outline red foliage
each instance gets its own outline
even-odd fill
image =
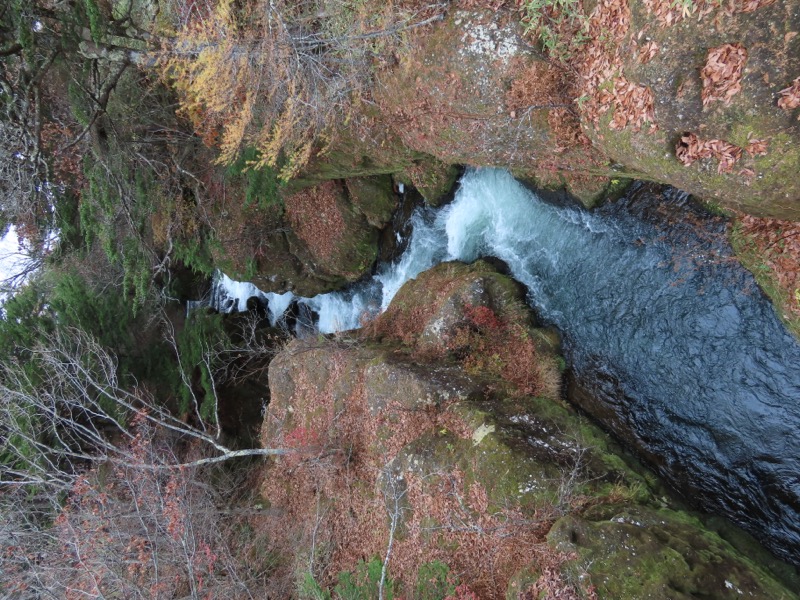
[[[465,583],[456,587],[454,594],[446,597],[445,600],[480,600],[479,596],[468,587]]]
[[[300,426],[292,430],[284,436],[284,446],[288,448],[300,449],[319,446],[321,442],[321,437],[317,431],[308,427]]]
[[[503,324],[492,309],[487,306],[482,306],[468,305],[464,307],[464,314],[475,326],[482,330],[492,330],[502,328]]]
[[[466,305],[464,309],[464,314],[472,327],[461,329],[452,342],[451,349],[461,356],[462,365],[469,372],[497,377],[504,385],[509,384],[511,393],[521,395],[557,395],[558,383],[557,373],[551,371],[543,358],[539,355],[534,342],[525,326],[513,320],[505,322],[488,306]]]

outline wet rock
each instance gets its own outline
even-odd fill
[[[382,229],[390,220],[397,205],[398,198],[394,191],[394,184],[390,175],[380,175],[370,177],[352,178],[344,180],[350,200],[356,209],[364,215],[370,225],[377,229]]]

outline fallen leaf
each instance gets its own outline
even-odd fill
[[[745,152],[746,151],[753,156],[766,155],[768,145],[766,140],[751,140],[745,148]]]
[[[725,44],[718,47],[709,49],[705,66],[701,71],[701,77],[703,85],[703,89],[701,94],[703,106],[707,106],[714,101],[722,101],[725,105],[729,105],[732,97],[741,91],[741,81],[745,63],[747,59],[747,50],[740,44]]]
[[[792,85],[780,91],[777,105],[784,110],[792,110],[800,106],[800,76],[793,81]]]

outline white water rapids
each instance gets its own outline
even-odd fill
[[[565,352],[576,380],[593,398],[580,406],[603,420],[606,426],[638,451],[665,478],[707,510],[729,516],[754,533],[778,555],[800,564],[800,344],[788,333],[750,275],[733,260],[721,229],[693,216],[684,196],[674,191],[649,193],[634,191],[626,200],[593,212],[545,203],[503,170],[481,169],[465,173],[452,203],[440,209],[419,209],[413,216],[413,230],[404,254],[393,263],[381,265],[376,275],[346,290],[297,301],[317,315],[317,330],[326,333],[357,328],[363,315],[384,310],[404,282],[445,260],[471,261],[483,255],[505,260],[513,276],[528,288],[530,301],[544,321],[557,325],[565,338]],[[220,277],[216,286],[221,297],[227,289],[239,299],[216,305],[222,310],[243,309],[250,295],[267,301],[273,325],[293,299],[292,295],[267,294]]]
[[[398,261],[380,266],[371,280],[360,283],[348,290],[324,294],[311,298],[297,298],[298,302],[312,310],[317,316],[316,329],[323,334],[358,328],[365,314],[374,314],[385,310],[402,285],[422,272],[443,261],[454,260],[470,262],[483,255],[493,255],[508,263],[514,276],[534,291],[537,286],[537,277],[525,270],[526,257],[521,252],[528,241],[539,236],[543,247],[558,240],[559,229],[550,229],[553,222],[563,218],[570,222],[585,221],[593,232],[603,226],[591,223],[592,219],[587,213],[570,209],[556,208],[534,200],[534,196],[505,171],[490,169],[468,171],[462,179],[454,201],[442,209],[419,208],[412,217],[412,234],[406,249]],[[261,292],[251,284],[235,282],[220,274],[215,282],[224,300],[216,305],[223,311],[244,310],[248,298],[256,296],[269,305],[270,318],[273,325],[294,298],[290,293],[281,295]],[[225,303],[225,296],[235,301]]]

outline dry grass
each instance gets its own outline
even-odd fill
[[[532,106],[551,104],[559,98],[553,93],[565,88],[565,75],[564,71],[548,63],[538,61],[533,63],[518,76],[512,83],[510,88],[506,93],[505,99],[507,108],[510,112],[519,113]]]

